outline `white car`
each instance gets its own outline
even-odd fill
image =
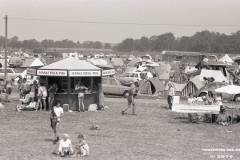
[[[18,76],[22,74],[20,73],[16,73],[13,68],[7,68],[7,74],[11,77],[9,78],[14,79]],[[5,78],[5,69],[0,69],[0,80],[4,80]]]
[[[121,76],[127,79],[131,79],[135,82],[137,82],[139,79],[139,81],[142,80],[141,76],[141,72],[128,72],[122,75],[124,76]]]

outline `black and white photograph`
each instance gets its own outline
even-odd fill
[[[1,147],[0,160],[73,160],[77,159],[102,160],[182,160],[225,159],[240,159],[240,91],[240,0],[0,0],[0,143]]]

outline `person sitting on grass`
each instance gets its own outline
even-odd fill
[[[53,152],[53,154],[56,154],[62,156],[60,157],[64,157],[68,154],[71,155],[73,154],[73,150],[71,140],[70,141],[69,136],[68,134],[64,134],[62,141],[61,139],[58,145]]]
[[[218,116],[217,121],[216,122],[220,125],[228,126],[229,125],[228,122],[228,116],[224,113],[226,113],[226,110],[222,108],[219,115]]]
[[[89,146],[85,140],[84,139],[83,135],[81,134],[78,135],[79,144],[77,144],[75,148],[77,149],[77,150],[74,155],[70,156],[73,157],[78,157],[87,156],[85,157],[89,156]]]
[[[50,119],[51,123],[52,130],[53,129],[55,134],[56,142],[60,141],[59,140],[58,131],[57,133],[59,126],[60,118],[63,117],[63,108],[59,106],[62,104],[58,101],[56,103],[56,106],[54,106],[51,112],[51,115]]]
[[[36,102],[34,100],[34,98],[31,98],[31,103],[30,104],[26,106],[22,105],[18,105],[16,110],[19,111],[27,109],[25,110],[34,109],[37,111],[36,104]]]
[[[22,104],[28,104],[30,102],[30,98],[29,95],[30,91],[26,91],[26,95],[25,98],[21,99],[19,99],[19,102]]]

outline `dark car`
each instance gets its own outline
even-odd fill
[[[199,89],[199,90],[196,95],[197,97],[201,97],[206,96],[207,92],[210,91],[214,94],[218,94],[215,91],[215,89],[228,85],[230,85],[224,82],[212,82],[207,84],[206,85]],[[236,101],[236,102],[240,102],[240,90],[239,93],[234,95],[233,96],[227,93],[222,93],[222,98],[225,100],[232,100],[232,99]]]

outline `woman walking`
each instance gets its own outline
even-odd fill
[[[78,111],[81,112],[81,107],[82,105],[82,110],[84,113],[84,106],[83,102],[84,98],[84,90],[87,89],[88,89],[88,88],[84,86],[83,82],[79,82],[80,84],[79,86],[78,83],[75,87],[75,89],[78,93],[78,98],[79,106]]]

